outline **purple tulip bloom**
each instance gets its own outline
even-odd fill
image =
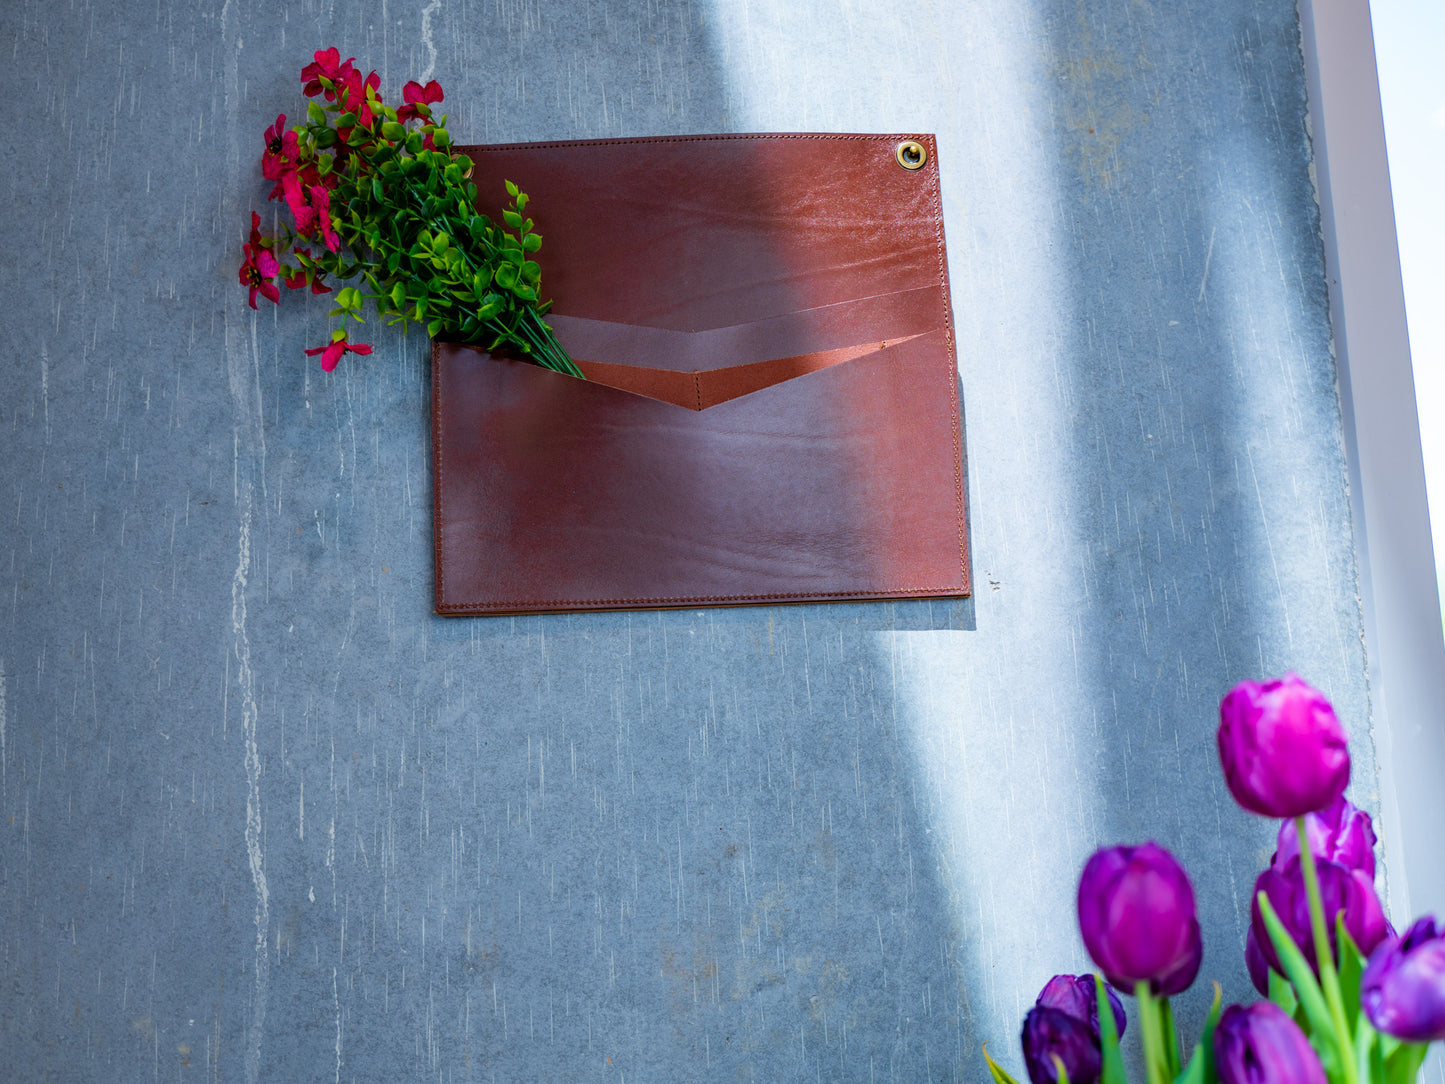
[[[1342,796],[1326,808],[1305,815],[1306,832],[1311,852],[1316,856],[1353,870],[1358,870],[1372,880],[1376,871],[1374,849],[1376,838],[1369,815]],[[1281,825],[1278,835],[1276,852],[1271,864],[1282,867],[1299,854],[1298,832],[1293,822],[1287,821]]]
[[[1360,872],[1325,860],[1316,860],[1325,922],[1334,959],[1338,963],[1338,951],[1335,942],[1336,915],[1343,910],[1346,929],[1362,954],[1368,956],[1383,939],[1392,933],[1370,879]],[[1315,954],[1308,900],[1299,858],[1295,857],[1283,866],[1272,866],[1259,875],[1251,899],[1251,923],[1258,947],[1269,967],[1283,974],[1283,969],[1268,934],[1257,899],[1261,891],[1265,893],[1278,917],[1317,975],[1319,969]]]
[[[1432,916],[1425,916],[1414,923],[1403,937],[1389,937],[1374,950],[1363,973],[1361,984],[1361,1000],[1364,1011],[1378,1031],[1409,1042],[1424,1043],[1445,1039],[1445,924],[1437,925]]]
[[[1192,887],[1182,867],[1167,850],[1150,841],[1136,847],[1112,847],[1095,852],[1084,868],[1078,892],[1078,915],[1085,947],[1110,983],[1124,992],[1133,993],[1137,982],[1148,981],[1154,994],[1171,997],[1187,988],[1197,975],[1202,956],[1202,943]]]
[[[1101,1075],[1102,1055],[1095,979],[1091,975],[1056,975],[1046,984],[1023,1024],[1022,1043],[1026,1066],[1032,1084],[1056,1084],[1058,1077],[1053,1059],[1056,1055],[1064,1066],[1071,1084],[1095,1084]],[[1122,1005],[1114,994],[1105,988],[1118,1035],[1122,1035],[1127,1023]]]
[[[1218,747],[1226,782],[1236,801],[1247,810],[1267,816],[1289,818],[1325,808],[1342,794],[1349,780],[1350,764],[1344,731],[1327,699],[1291,672],[1283,678],[1261,683],[1246,681],[1234,687],[1221,701]]]
[[[1067,1072],[1070,1084],[1096,1084],[1101,1074],[1102,1058],[1099,1041],[1086,1022],[1057,1009],[1035,1006],[1025,1017],[1021,1039],[1027,1073],[1032,1084],[1056,1084],[1059,1078],[1053,1059],[1058,1057]]]
[[[1269,977],[1270,965],[1261,948],[1252,924],[1247,931],[1245,949],[1245,963],[1252,983],[1263,998],[1269,996]]]
[[[1232,1005],[1224,1010],[1214,1034],[1216,1069],[1220,1084],[1326,1084],[1326,1076],[1317,1056],[1299,1027],[1276,1004],[1267,1001],[1254,1003],[1248,1006]]]
[[[1095,980],[1092,974],[1078,975],[1056,975],[1045,985],[1036,1002],[1037,1006],[1060,1010],[1089,1024],[1097,1042],[1101,1036]],[[1106,985],[1105,990],[1114,1017],[1116,1034],[1122,1036],[1127,1025],[1127,1019],[1122,1005],[1117,996]]]

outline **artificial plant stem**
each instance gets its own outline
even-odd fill
[[[1136,982],[1135,993],[1138,1004],[1142,1041],[1148,1084],[1167,1084],[1165,1069],[1166,1060],[1157,1003],[1150,990],[1149,981]],[[1102,1005],[1101,1011],[1109,1011],[1107,1005]]]
[[[1358,1070],[1344,1011],[1343,998],[1329,940],[1314,856],[1310,848],[1304,814],[1295,818],[1295,826],[1299,842],[1302,869],[1309,906],[1313,941],[1321,984],[1334,1026],[1335,1038],[1345,1084],[1358,1084]]]

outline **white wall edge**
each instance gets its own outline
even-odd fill
[[[1400,925],[1427,911],[1445,915],[1445,657],[1393,208],[1368,0],[1300,0],[1332,327],[1336,351],[1363,613],[1373,729],[1379,764],[1380,802],[1390,913]]]

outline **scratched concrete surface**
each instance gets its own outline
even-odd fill
[[[981,1041],[1017,1070],[1018,1021],[1048,975],[1087,966],[1071,916],[1076,870],[1096,845],[1154,837],[1177,851],[1196,877],[1207,947],[1203,974],[1243,997],[1244,893],[1270,850],[1269,826],[1238,811],[1224,793],[1211,749],[1216,699],[1234,680],[1295,668],[1328,691],[1353,729],[1356,798],[1378,800],[1294,0],[943,2],[367,0],[350,3],[9,1],[0,8],[6,59],[1,286],[6,307],[0,428],[0,1037],[8,1079],[75,1081],[982,1080]],[[747,130],[937,131],[968,435],[976,601],[449,621],[432,616],[425,341],[376,331],[376,353],[325,376],[301,351],[326,337],[324,305],[247,308],[235,277],[250,209],[268,209],[257,163],[263,126],[301,107],[296,70],[329,43],[378,70],[393,97],[408,76],[442,81],[454,134],[468,142]],[[1186,1029],[1198,1027],[1208,993],[1204,981],[1177,1004]]]

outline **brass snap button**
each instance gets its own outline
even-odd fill
[[[896,150],[896,159],[901,166],[907,170],[914,171],[923,167],[927,160],[927,150],[920,142],[909,140],[899,144]]]

